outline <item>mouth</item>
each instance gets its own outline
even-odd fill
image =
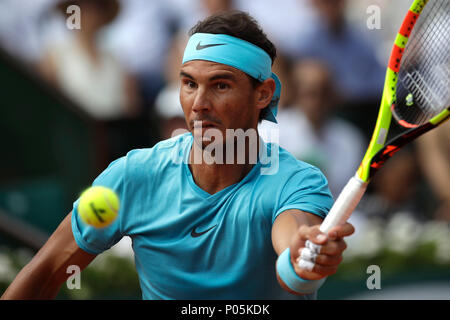
[[[217,128],[218,126],[219,125],[215,123],[210,121],[204,121],[200,120],[198,121],[194,121],[193,125],[193,129],[200,129]]]

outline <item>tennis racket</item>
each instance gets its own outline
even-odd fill
[[[393,156],[399,149],[419,136],[440,125],[449,118],[450,112],[450,0],[415,0],[410,7],[396,37],[388,64],[383,94],[375,128],[368,148],[355,176],[351,178],[338,197],[326,218],[320,226],[320,231],[326,233],[333,227],[344,223],[349,217],[358,204],[364,193],[370,180],[389,158]],[[402,128],[402,132],[386,143],[391,124],[392,117],[398,123],[397,128]]]

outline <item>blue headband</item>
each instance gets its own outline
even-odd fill
[[[271,103],[263,110],[264,114],[264,119],[277,123],[276,119],[278,103],[281,92],[281,83],[276,74],[272,73],[271,68],[272,61],[270,57],[264,50],[253,44],[244,40],[229,35],[219,34],[195,33],[189,40],[185,50],[182,63],[194,60],[205,60],[219,63],[231,66],[242,71],[261,82],[269,78],[273,78],[276,84],[276,88]]]

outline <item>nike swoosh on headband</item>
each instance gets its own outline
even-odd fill
[[[214,44],[201,45],[201,41],[197,44],[196,49],[197,50],[202,50],[207,48],[212,47],[218,46],[225,45],[224,43]]]
[[[217,226],[217,224],[213,226],[202,232],[197,233],[195,230],[196,228],[195,226],[191,232],[191,236],[195,238],[196,237],[198,237],[206,233],[211,230]]]

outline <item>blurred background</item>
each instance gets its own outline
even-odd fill
[[[183,114],[178,99],[178,70],[189,30],[197,21],[215,12],[234,9],[247,11],[257,20],[279,51],[273,68],[284,84],[277,125],[262,121],[259,134],[267,141],[273,140],[272,130],[279,130],[279,144],[300,159],[318,166],[327,176],[333,196],[337,196],[349,177],[354,174],[366,148],[375,123],[383,86],[385,68],[394,38],[411,0],[122,0],[86,0],[70,1],[48,0],[0,0],[0,137],[1,141],[0,174],[0,295],[23,266],[28,262],[71,209],[78,196],[111,161],[125,155],[130,149],[151,147],[160,140],[170,137],[175,129],[185,127]],[[319,292],[319,299],[450,299],[450,126],[447,122],[395,156],[376,177],[351,219],[357,230],[349,239],[345,259],[338,271]],[[127,238],[101,255],[83,272],[80,290],[69,290],[64,285],[58,299],[141,299],[130,242]],[[378,265],[381,271],[381,290],[368,290],[366,283],[369,265]],[[81,10],[81,19],[77,20],[72,9],[75,3]]]

